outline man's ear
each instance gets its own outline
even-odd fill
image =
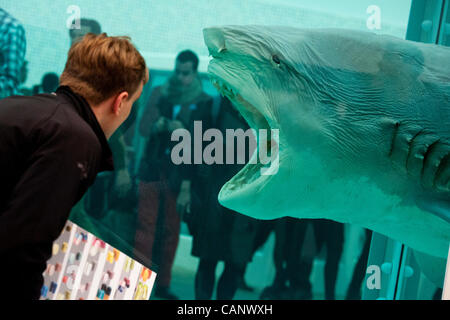
[[[129,94],[125,91],[121,92],[116,96],[116,97],[113,102],[113,112],[115,115],[119,115],[122,109],[123,103],[124,100],[128,99]]]

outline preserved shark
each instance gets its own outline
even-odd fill
[[[211,80],[223,95],[229,98],[255,131],[278,129],[278,139],[269,140],[268,144],[277,157],[277,167],[261,173],[262,164],[249,163],[222,187],[218,201],[224,206],[257,219],[271,219],[287,216],[302,218],[325,218],[370,229],[399,241],[414,249],[436,257],[447,257],[450,240],[450,48],[436,45],[412,42],[389,36],[351,30],[327,29],[302,29],[268,26],[223,26],[203,29],[204,39],[212,58],[207,69]]]

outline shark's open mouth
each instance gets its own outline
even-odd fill
[[[272,140],[271,131],[271,127],[269,123],[262,113],[257,108],[241,95],[239,91],[210,70],[210,75],[211,81],[220,94],[228,98],[237,109],[253,130],[256,135],[257,147],[244,167],[224,185],[219,196],[220,201],[225,199],[236,191],[252,186],[253,187],[259,184],[269,176],[261,174],[261,169],[265,166],[258,159],[261,144],[265,142],[260,141],[258,137],[261,130],[266,130],[267,156],[270,157],[272,143],[276,142]]]

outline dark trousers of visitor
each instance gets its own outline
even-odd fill
[[[335,299],[335,290],[339,264],[343,249],[344,235],[344,225],[333,221],[321,219],[311,219],[313,220],[287,218],[285,222],[286,226],[282,231],[277,233],[279,246],[284,246],[285,250],[281,248],[277,249],[277,243],[275,251],[275,264],[282,261],[282,255],[286,261],[286,271],[285,275],[289,281],[290,285],[292,291],[298,290],[311,291],[311,284],[309,280],[313,265],[314,259],[302,258],[301,254],[308,224],[312,222],[314,229],[314,235],[316,242],[317,253],[325,244],[326,248],[326,260],[324,273],[325,287],[325,299],[330,300]],[[292,298],[296,297],[295,291]]]
[[[218,262],[217,260],[202,259],[200,259],[195,279],[195,298],[198,300],[208,300],[212,299],[215,282],[216,269]],[[243,277],[245,270],[245,265],[241,266],[225,261],[224,269],[217,284],[216,296],[218,300],[229,300],[233,299],[238,287],[240,279]]]
[[[351,281],[348,288],[346,298],[348,300],[361,300],[361,286],[366,274],[366,271],[369,254],[372,235],[372,231],[365,228],[365,242],[362,251],[358,260],[355,266]]]
[[[139,189],[138,217],[135,241],[135,251],[153,260],[152,255],[157,251],[159,256],[153,262],[157,267],[157,271],[156,286],[162,288],[168,288],[170,285],[172,269],[179,240],[180,224],[180,217],[176,210],[176,199],[177,195],[170,190],[167,179],[153,182],[140,182]],[[155,241],[157,235],[160,241]]]
[[[326,258],[324,274],[325,282],[325,300],[335,300],[335,290],[340,259],[343,251],[344,237],[344,224],[329,220],[319,219],[317,220],[313,220],[315,234],[318,251],[319,252],[324,244],[326,247]]]

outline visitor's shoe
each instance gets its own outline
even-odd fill
[[[349,286],[349,287],[346,294],[346,300],[361,300],[361,287],[359,286],[357,286],[352,283]]]
[[[169,300],[177,300],[179,299],[178,296],[177,296],[171,292],[170,292],[169,288],[164,287],[162,288],[156,288],[155,291],[155,297],[162,299]]]
[[[276,286],[272,285],[267,287],[263,289],[262,293],[260,295],[260,300],[284,300],[283,293],[287,290],[286,286]]]

